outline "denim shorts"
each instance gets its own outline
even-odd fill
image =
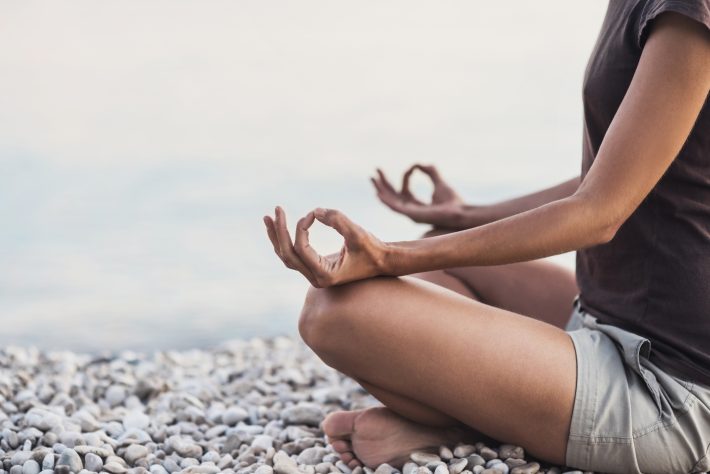
[[[599,323],[596,318],[580,309],[578,297],[575,301],[571,318],[566,328],[574,344],[577,362],[577,386],[566,456],[567,465],[581,470],[611,473],[703,473],[710,470],[710,388],[668,374],[650,361],[651,344],[648,339],[611,325]]]

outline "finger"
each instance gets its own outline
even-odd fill
[[[282,208],[278,207],[276,209],[276,218],[275,225],[276,233],[279,244],[279,249],[281,253],[281,257],[287,267],[299,271],[310,280],[313,278],[312,272],[303,263],[295,252],[290,235],[287,228],[285,213]]]
[[[313,211],[315,218],[324,224],[334,229],[346,239],[353,237],[356,231],[357,227],[352,221],[339,211],[334,209],[317,208]]]
[[[430,177],[434,183],[438,183],[438,182],[442,181],[441,175],[439,173],[437,169],[434,165],[425,165],[417,164],[415,166]]]
[[[377,191],[377,195],[381,202],[382,202],[390,208],[398,212],[401,212],[402,206],[402,200],[399,195],[394,193],[388,189],[384,189],[383,185],[375,178],[370,178],[375,187]]]
[[[416,198],[412,193],[409,188],[409,184],[410,178],[412,174],[416,168],[416,164],[407,170],[403,175],[401,195],[406,199],[410,200],[421,205],[421,201]]]
[[[394,187],[392,186],[382,170],[378,168],[377,170],[378,176],[379,174],[380,181],[384,188],[390,191],[395,194],[398,194]]]
[[[273,246],[275,253],[281,258],[278,239],[276,235],[275,226],[273,219],[269,216],[264,216],[263,219],[267,230],[267,234]]]
[[[312,211],[298,221],[296,228],[294,249],[297,254],[305,265],[315,275],[319,275],[322,271],[321,258],[315,250],[310,246],[308,234],[308,230],[315,220],[315,215]]]

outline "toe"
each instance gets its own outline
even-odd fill
[[[360,411],[337,411],[326,416],[322,423],[322,428],[325,434],[330,438],[337,438],[348,437],[354,432],[354,420],[360,413]]]
[[[340,457],[343,462],[347,464],[348,464],[355,459],[353,453],[348,451],[349,452],[346,452],[340,453]]]
[[[348,468],[349,466],[352,470],[353,469],[361,465],[361,464],[358,459],[354,458],[349,462],[347,462]]]
[[[346,440],[339,439],[335,439],[331,444],[334,450],[339,453],[343,453],[345,452],[352,451],[352,446],[350,442]]]

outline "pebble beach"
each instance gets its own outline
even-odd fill
[[[376,406],[380,404],[351,379],[326,366],[301,341],[285,337],[228,341],[210,350],[164,351],[149,353],[81,354],[65,351],[46,352],[34,348],[8,347],[0,350],[0,474],[79,473],[137,474],[141,473],[346,474],[583,474],[563,467],[546,465],[526,456],[523,447],[508,445],[472,445],[442,446],[437,450],[413,453],[401,470],[384,463],[374,469],[357,467],[352,471],[332,449],[319,426],[325,415],[331,411]]]

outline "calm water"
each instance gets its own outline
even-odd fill
[[[373,0],[346,5],[328,1],[254,2],[75,2],[70,6],[23,1],[4,8],[0,27],[0,55],[0,219],[0,344],[32,344],[53,348],[105,349],[206,346],[228,337],[295,333],[298,312],[307,284],[302,277],[281,267],[266,237],[260,217],[281,203],[294,221],[315,206],[337,207],[381,238],[391,240],[414,238],[425,230],[379,205],[367,179],[377,165],[396,176],[415,161],[434,162],[470,202],[486,203],[559,182],[578,173],[581,147],[581,76],[606,6],[597,1],[494,4],[459,0],[442,3]],[[314,230],[314,242],[324,253],[336,250],[340,240],[322,227]],[[430,189],[422,178],[414,184],[423,196]],[[573,259],[568,255],[556,258],[571,268]]]

